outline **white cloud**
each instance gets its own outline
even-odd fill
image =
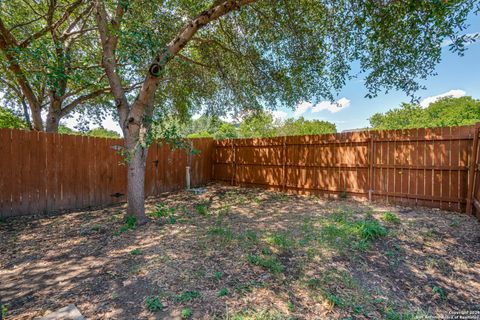
[[[350,105],[350,100],[344,97],[334,102],[328,101],[321,101],[314,105],[312,103],[305,101],[300,102],[296,107],[294,114],[295,117],[299,117],[305,113],[309,110],[314,113],[326,110],[332,113],[335,113],[342,110]]]
[[[283,121],[286,119],[287,119],[288,115],[287,113],[283,111],[277,110],[278,111],[273,111],[271,112],[274,119],[274,120],[282,122]]]
[[[322,101],[318,103],[313,107],[312,108],[312,112],[317,113],[315,112],[319,112],[323,110],[327,110],[331,112],[331,113],[335,113],[342,110],[350,105],[350,100],[344,97],[334,102],[328,101]]]
[[[421,99],[420,105],[424,108],[428,107],[430,104],[442,98],[447,97],[451,97],[455,98],[462,97],[466,95],[466,91],[458,89],[455,89],[438,95],[427,97],[422,100]]]
[[[309,110],[313,105],[312,103],[305,101],[301,101],[296,107],[294,114],[295,117],[299,117],[300,116]]]

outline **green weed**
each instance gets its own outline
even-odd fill
[[[280,233],[273,233],[273,234],[267,237],[266,239],[268,243],[277,247],[281,250],[286,250],[292,246],[293,243],[294,242],[285,235]]]
[[[256,255],[249,254],[247,257],[247,261],[252,264],[258,266],[262,267],[268,270],[273,273],[280,273],[284,270],[284,266],[274,257],[264,257]]]
[[[134,216],[126,216],[125,219],[124,224],[116,233],[115,231],[115,235],[119,235],[128,231],[131,230],[135,229],[137,225],[136,217]]]
[[[229,292],[227,288],[223,288],[219,290],[218,295],[219,297],[223,297],[228,295]]]
[[[400,219],[398,216],[391,212],[385,212],[382,216],[382,220],[389,223],[396,224],[400,224]]]
[[[216,281],[220,281],[223,275],[223,273],[219,271],[217,271],[214,273],[214,277]]]
[[[132,255],[141,255],[142,253],[140,249],[137,248],[130,251],[131,256]]]
[[[217,226],[209,228],[208,233],[213,236],[221,238],[224,242],[229,242],[233,240],[233,233],[229,228],[219,227],[221,226]]]
[[[174,224],[177,222],[177,218],[175,216],[176,212],[176,208],[172,207],[169,207],[165,204],[161,202],[157,204],[155,208],[156,208],[154,212],[150,213],[150,215],[154,217],[163,219],[163,221],[167,224]]]
[[[189,308],[183,308],[181,311],[181,318],[184,319],[188,319],[192,317],[193,313],[191,309]]]
[[[200,203],[195,206],[195,208],[196,212],[201,215],[207,215],[209,213],[207,205],[204,203]]]
[[[441,300],[445,300],[446,299],[446,295],[444,290],[440,287],[439,286],[435,286],[432,288],[432,292],[440,297]]]
[[[150,296],[146,299],[145,303],[148,310],[152,312],[155,312],[163,309],[164,307],[160,300],[158,296]]]
[[[368,240],[372,240],[385,236],[387,233],[386,229],[379,223],[375,220],[365,220],[358,223],[358,225],[359,231],[362,238]]]
[[[187,302],[195,299],[200,297],[201,296],[200,292],[196,291],[186,291],[181,294],[176,296],[174,299],[177,302]]]

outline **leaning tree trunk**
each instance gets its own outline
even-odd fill
[[[142,146],[139,142],[139,132],[125,130],[125,145],[127,153],[128,170],[127,177],[127,199],[128,205],[127,212],[127,216],[134,216],[138,224],[145,224],[148,220],[145,214],[145,208],[144,204],[145,200],[145,190],[144,186],[146,162],[148,147]]]

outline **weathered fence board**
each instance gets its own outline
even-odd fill
[[[468,205],[469,197],[474,203],[473,193],[480,198],[480,180],[475,179],[476,188],[467,189],[473,182],[469,182],[469,169],[477,171],[477,164],[472,158],[472,146],[475,134],[479,135],[476,126],[445,127],[444,128],[357,132],[310,136],[285,137],[262,139],[239,139],[219,141],[215,142],[214,179],[241,185],[258,185],[274,189],[303,193],[311,193],[337,196],[343,193],[360,198],[398,203],[411,206],[416,205],[426,206],[464,212]],[[480,209],[480,199],[476,202]]]
[[[105,205],[125,201],[127,190],[126,166],[122,163],[122,157],[113,148],[124,144],[121,139],[108,139],[6,129],[0,129],[0,217],[34,214],[69,209],[78,209]],[[185,168],[187,164],[186,150],[181,149],[171,150],[168,145],[154,143],[149,150],[146,166],[145,190],[147,196],[180,189],[185,187]],[[212,155],[214,148],[213,139],[193,139],[193,147],[201,152],[192,156],[192,187],[204,184],[212,179]]]

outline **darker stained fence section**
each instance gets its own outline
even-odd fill
[[[267,187],[271,189],[308,194],[321,194],[331,196],[343,196],[395,203],[408,206],[424,206],[471,213],[473,208],[477,214],[480,210],[480,182],[478,178],[478,125],[470,126],[382,131],[368,131],[308,136],[283,137],[256,139],[239,139],[219,141],[215,142],[214,171],[214,179],[238,185],[254,185]]]
[[[0,217],[27,215],[108,205],[126,201],[127,179],[127,169],[117,149],[124,144],[122,139],[110,139],[6,129],[0,129]],[[145,194],[149,196],[185,188],[185,179],[188,156],[186,151],[182,149],[171,150],[167,144],[155,143],[150,146],[146,165]],[[201,152],[192,156],[191,167],[191,176],[192,186],[202,185],[212,180],[212,157],[214,150],[214,141],[210,139],[192,139],[193,147]]]

